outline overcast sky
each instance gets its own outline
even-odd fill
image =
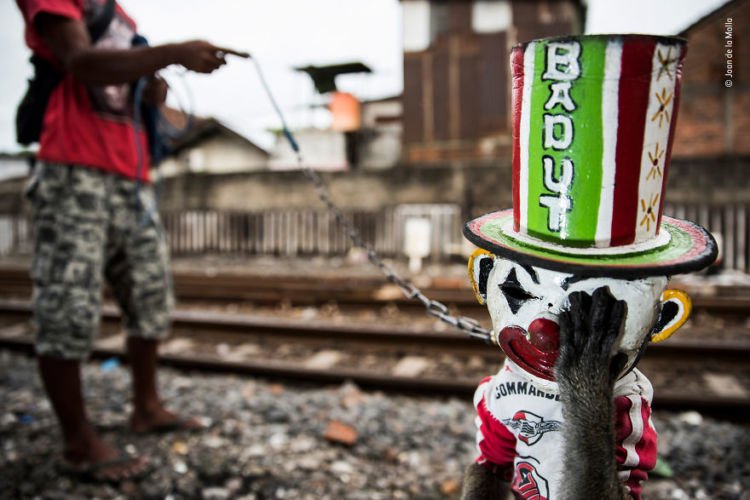
[[[278,100],[293,126],[321,122],[308,108],[316,99],[312,84],[306,76],[293,71],[291,67],[311,64],[316,65],[361,60],[373,68],[374,74],[341,77],[336,80],[340,89],[352,92],[362,98],[376,98],[400,93],[402,86],[401,16],[398,0],[194,0],[117,0],[138,21],[140,32],[147,36],[152,44],[198,38],[251,52],[260,62]],[[251,64],[234,58],[228,66],[211,76],[187,74],[168,69],[165,75],[173,88],[173,98],[179,95],[183,107],[197,114],[215,116],[265,147],[271,146],[271,137],[265,130],[278,124]],[[675,34],[727,0],[590,0],[586,33],[632,33]],[[0,57],[0,151],[17,151],[14,136],[15,108],[24,90],[31,68],[27,61],[29,54],[23,42],[22,21],[14,0],[2,0],[0,4]]]

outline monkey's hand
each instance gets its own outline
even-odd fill
[[[561,316],[560,349],[555,371],[560,390],[564,419],[564,449],[565,479],[562,484],[564,499],[591,498],[626,499],[625,491],[617,476],[613,392],[615,382],[626,361],[625,354],[613,355],[613,348],[618,337],[624,320],[626,308],[625,303],[614,298],[606,287],[596,289],[592,297],[580,291],[569,294],[570,309]]]
[[[625,302],[614,298],[605,286],[594,291],[593,296],[580,292],[574,292],[569,295],[570,308],[564,312],[561,318],[559,357],[556,366],[556,378],[561,387],[561,392],[571,392],[571,396],[611,396],[614,384],[626,361],[626,356],[622,354],[613,355],[613,348],[618,337],[625,317],[626,307]]]

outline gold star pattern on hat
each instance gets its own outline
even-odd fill
[[[651,231],[650,226],[652,223],[656,224],[656,206],[658,202],[659,197],[659,193],[654,193],[651,198],[650,203],[646,203],[645,199],[640,199],[641,206],[644,213],[639,225],[641,226],[646,225],[646,231]]]
[[[670,114],[667,108],[671,102],[673,98],[673,94],[671,92],[667,93],[667,89],[663,88],[660,95],[658,92],[655,94],[659,103],[659,107],[652,117],[650,121],[655,121],[658,117],[659,123],[660,129],[664,120],[669,124],[670,118]]]
[[[651,167],[647,176],[646,179],[649,180],[653,178],[655,180],[662,177],[662,170],[659,164],[662,157],[663,157],[665,153],[664,149],[660,151],[660,146],[657,142],[653,153],[649,151],[648,155],[651,165]]]
[[[670,66],[676,65],[677,59],[676,57],[672,58],[672,47],[670,45],[665,56],[660,49],[657,52],[657,57],[659,61],[660,66],[658,71],[657,80],[658,82],[664,73],[669,79],[673,81],[674,75],[673,73],[674,69]]]

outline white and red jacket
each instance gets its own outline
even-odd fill
[[[477,410],[477,445],[479,452],[478,463],[492,465],[501,471],[505,471],[517,498],[541,500],[558,498],[560,485],[563,477],[563,412],[556,383],[545,390],[534,385],[528,374],[510,360],[506,360],[504,366],[495,376],[485,378],[475,392],[474,403]],[[634,499],[640,499],[642,483],[656,464],[656,433],[652,424],[650,407],[653,391],[650,381],[638,370],[633,370],[616,382],[614,390],[615,403],[616,457],[620,478]]]

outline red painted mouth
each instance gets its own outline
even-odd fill
[[[545,380],[554,381],[554,366],[557,359],[559,348],[559,326],[555,322],[545,319],[536,319],[529,326],[528,333],[522,328],[514,326],[504,328],[499,335],[500,346],[508,357],[526,371]]]

